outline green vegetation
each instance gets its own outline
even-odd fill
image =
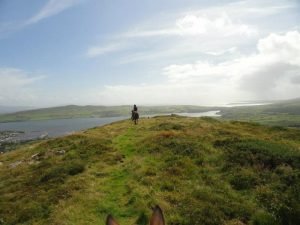
[[[292,225],[300,224],[300,130],[294,129],[262,126],[254,123],[221,121],[210,118],[192,118],[173,116],[165,116],[140,120],[140,124],[136,126],[127,120],[96,128],[61,138],[40,141],[0,155],[0,224],[73,224],[104,224],[106,215],[112,213],[121,224],[146,224],[151,213],[150,206],[158,204],[163,208],[168,225],[221,225],[240,225],[244,224],[259,225],[287,224]]]
[[[70,105],[66,106],[38,109],[25,111],[7,114],[0,114],[0,122],[26,121],[31,120],[43,120],[54,119],[77,118],[91,118],[96,117],[98,118],[105,117],[129,116],[133,106],[84,106]],[[189,113],[202,112],[217,109],[214,107],[190,106],[186,105],[184,106],[176,105],[178,106],[143,106],[138,109],[141,115],[161,114],[168,113]]]
[[[275,126],[291,127],[298,128],[300,127],[300,99],[291,100],[278,102],[274,102],[268,105],[252,106],[226,107],[215,107],[193,106],[186,105],[164,106],[143,106],[139,107],[140,115],[166,114],[177,113],[196,113],[216,110],[220,110],[221,119],[228,120],[235,120],[251,122],[255,122],[266,125]],[[31,120],[45,120],[52,119],[75,118],[93,118],[125,116],[129,116],[132,106],[82,106],[71,105],[67,106],[39,109],[0,115],[0,122],[24,121]]]
[[[273,104],[257,106],[246,106],[242,107],[222,108],[221,110],[222,118],[230,120],[236,120],[252,122],[257,122],[265,125],[278,126],[291,127],[300,128],[300,99],[294,99],[296,100],[291,100],[273,103]]]

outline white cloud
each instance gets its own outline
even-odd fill
[[[248,22],[256,18],[261,18],[264,24],[263,18],[281,13],[296,7],[297,3],[280,0],[267,1],[253,0],[245,0],[243,1],[237,1],[220,5],[209,7],[205,7],[198,9],[174,13],[161,16],[157,16],[149,21],[143,23],[122,35],[125,37],[129,37],[133,38],[142,37],[169,36],[183,36],[206,35],[215,35],[228,36],[237,35],[250,36],[258,34],[259,31],[257,26],[255,26]],[[255,23],[254,23],[256,25],[260,25]]]
[[[119,44],[125,45],[130,41],[134,40],[135,49],[127,48],[130,52],[121,59],[121,63],[130,63],[139,61],[154,60],[160,58],[168,58],[181,55],[186,56],[187,53],[206,53],[212,56],[217,56],[235,53],[235,51],[240,45],[244,45],[247,41],[254,43],[261,35],[265,35],[265,29],[261,29],[260,25],[266,23],[270,23],[270,15],[274,16],[285,11],[295,7],[294,3],[281,0],[264,1],[253,0],[249,1],[238,1],[210,7],[205,7],[193,10],[186,10],[169,13],[165,13],[158,14],[154,17],[136,24],[125,32],[116,35],[110,42],[109,47],[105,45],[100,45],[93,47],[96,49],[88,49],[87,52],[91,52],[92,57],[112,52],[124,51],[124,48],[116,48]],[[92,54],[98,50],[100,54]],[[256,18],[260,18],[260,23],[257,22]],[[229,48],[237,48],[234,50]]]
[[[246,39],[250,39],[255,38],[257,34],[257,30],[253,27],[245,24],[233,22],[231,18],[225,13],[218,17],[212,17],[210,18],[205,15],[189,14],[179,17],[172,23],[174,24],[164,28],[159,28],[155,30],[147,29],[136,29],[120,35],[120,37],[106,45],[95,46],[88,49],[86,55],[89,57],[95,57],[108,53],[121,51],[125,49],[130,49],[130,47],[134,46],[137,47],[119,61],[122,63],[130,63],[138,61],[152,60],[162,57],[167,58],[180,56],[184,56],[190,53],[200,53],[213,55],[217,56],[226,53],[232,54],[236,51],[237,47],[231,47],[242,42]],[[128,43],[133,40],[134,38],[134,45],[129,45]],[[158,41],[154,42],[152,38],[157,38]],[[139,48],[139,53],[134,50]]]
[[[90,102],[92,100],[95,105],[95,101],[99,104],[112,105],[129,104],[133,103],[140,104],[156,105],[171,104],[190,104],[203,105],[224,104],[233,99],[231,94],[231,90],[226,90],[227,96],[221,93],[224,89],[220,90],[217,86],[210,85],[192,84],[177,84],[163,83],[165,84],[147,85],[121,85],[105,86],[104,90],[100,91],[95,91],[89,94],[90,98],[89,97]]]
[[[258,47],[258,49],[262,56],[268,57],[267,56],[271,57],[275,60],[283,62],[287,61],[289,64],[294,65],[300,66],[300,35],[298,31],[294,31],[284,34],[286,35],[271,34],[266,38],[259,40]]]
[[[224,36],[239,35],[250,36],[258,34],[258,27],[253,25],[250,21],[254,21],[251,19],[266,17],[284,12],[297,6],[297,3],[283,0],[267,0],[263,1],[257,0],[244,0],[242,1],[236,1],[220,5],[209,7],[205,7],[193,10],[185,10],[182,12],[174,12],[176,13],[158,15],[150,20],[140,24],[131,30],[122,35],[125,37],[129,37],[133,38],[138,37],[173,36],[179,36],[210,35],[219,35]],[[261,23],[264,23],[263,18]],[[255,23],[254,23],[256,25],[260,25]]]
[[[26,104],[31,105],[32,101],[35,101],[38,97],[37,90],[32,86],[37,82],[45,78],[45,76],[38,76],[29,74],[25,71],[13,68],[0,68],[0,104],[7,105],[22,105]]]
[[[218,56],[223,55],[228,53],[232,54],[236,52],[237,51],[237,47],[232,47],[227,49],[216,51],[210,51],[204,52],[209,55]]]
[[[226,80],[226,85],[232,85],[232,88],[241,88],[246,91],[250,92],[255,96],[270,98],[273,96],[279,98],[281,94],[284,97],[292,97],[300,93],[300,88],[297,82],[293,82],[295,76],[300,73],[300,33],[297,31],[292,31],[283,35],[275,34],[271,34],[267,37],[259,40],[257,47],[258,51],[259,52],[250,56],[246,56],[229,61],[225,61],[220,63],[213,63],[202,61],[190,64],[175,64],[164,68],[164,73],[172,83],[200,82],[204,78],[209,79],[213,82],[220,82],[220,79]],[[288,87],[295,86],[293,90],[297,89],[299,91],[293,93],[287,92],[289,96],[284,96],[286,90],[281,89],[282,86]]]
[[[189,13],[183,16],[182,16],[175,21],[175,24],[170,27],[151,30],[136,30],[127,32],[124,36],[133,38],[140,37],[165,36],[186,36],[209,35],[218,35],[224,37],[235,35],[244,35],[249,36],[258,34],[255,28],[249,25],[240,23],[234,23],[230,17],[225,13],[218,17],[213,16],[209,17],[206,15],[198,15],[194,13]]]
[[[49,0],[37,13],[30,18],[23,21],[17,22],[9,22],[5,24],[0,24],[0,38],[7,37],[8,35],[18,31],[25,28],[26,27],[37,23],[45,19],[60,13],[67,9],[72,7],[84,1],[85,0]]]
[[[242,16],[268,16],[280,13],[295,7],[298,4],[294,1],[278,0],[267,0],[263,1],[259,0],[245,0],[243,1],[234,2],[230,4],[229,3],[226,9],[226,10],[237,15]]]
[[[127,104],[134,102],[141,104],[202,104],[206,105],[221,104],[242,100],[269,99],[280,99],[300,97],[300,84],[299,80],[300,68],[300,33],[297,31],[292,31],[284,34],[272,34],[259,40],[257,46],[257,53],[251,55],[239,57],[233,60],[224,60],[223,62],[215,63],[207,61],[197,61],[196,63],[182,64],[174,64],[164,67],[162,74],[168,78],[167,82],[159,84],[139,85],[118,85],[106,86],[104,90],[92,94],[97,98],[102,99],[102,104]]]
[[[226,14],[225,13],[220,17],[215,18],[217,19],[211,18],[206,17],[208,16],[199,16],[192,14],[187,15],[181,18],[176,21],[176,26],[180,35],[192,35],[213,34],[217,35],[219,33],[223,35],[221,36],[243,35],[249,36],[250,35],[256,34],[256,30],[248,25],[245,24],[233,23],[232,19]]]
[[[38,22],[42,20],[57,14],[79,3],[83,1],[81,0],[49,0],[45,6],[36,14],[26,21],[24,24],[27,25],[33,24]]]
[[[123,44],[115,43],[111,43],[113,44],[108,44],[104,46],[93,46],[88,49],[86,53],[86,56],[90,58],[93,58],[104,54],[118,51],[126,48]]]

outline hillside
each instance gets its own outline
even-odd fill
[[[289,100],[276,102],[272,104],[256,106],[245,106],[226,108],[221,108],[222,119],[232,120],[236,120],[252,122],[256,122],[267,125],[279,126],[292,127],[300,127],[300,99],[292,99],[294,100]]]
[[[95,128],[65,137],[42,141],[22,146],[17,150],[0,155],[0,224],[58,224],[62,225],[103,224],[108,213],[112,213],[121,224],[146,224],[151,211],[149,207],[158,204],[164,209],[167,225],[184,224],[202,225],[283,224],[295,225],[300,223],[300,131],[295,129],[273,128],[250,123],[238,122],[222,122],[209,118],[192,118],[173,116],[167,116],[141,120],[139,125],[135,126],[130,121],[126,120]]]
[[[128,116],[132,110],[132,106],[127,105],[121,106],[85,106],[70,105],[66,106],[37,109],[6,114],[0,114],[0,122],[22,121],[35,120],[60,119],[65,118],[76,118],[107,117]],[[138,109],[141,115],[159,114],[170,113],[177,113],[184,112],[188,113],[201,112],[217,109],[213,107],[193,106],[185,105],[169,106],[143,106]]]
[[[0,105],[0,114],[4,114],[13,113],[15,112],[28,110],[33,109],[33,107],[27,106],[8,106]]]
[[[139,111],[140,115],[170,114],[173,113],[196,113],[216,110],[220,110],[221,119],[228,120],[235,120],[260,123],[265,125],[289,127],[300,127],[300,99],[292,99],[294,100],[276,101],[278,102],[273,101],[272,104],[254,106],[256,105],[248,106],[222,107],[210,107],[186,105],[160,106],[140,106]],[[129,116],[132,106],[127,105],[121,106],[84,106],[71,105],[67,106],[37,109],[6,114],[0,114],[0,122],[26,121],[33,120],[44,120],[70,118],[101,118],[106,117]]]

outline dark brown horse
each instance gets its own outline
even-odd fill
[[[165,225],[165,223],[163,213],[160,207],[158,205],[154,207],[152,215],[150,221],[150,225]],[[110,215],[108,215],[106,221],[106,225],[119,225],[114,218]]]
[[[132,110],[132,115],[131,118],[133,122],[134,120],[134,124],[138,124],[139,115],[137,111]]]

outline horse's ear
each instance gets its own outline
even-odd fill
[[[153,212],[152,216],[150,220],[150,225],[165,225],[165,223],[163,213],[161,209],[158,205],[156,205],[153,210]]]
[[[106,225],[119,225],[111,215],[108,215],[106,221]]]

